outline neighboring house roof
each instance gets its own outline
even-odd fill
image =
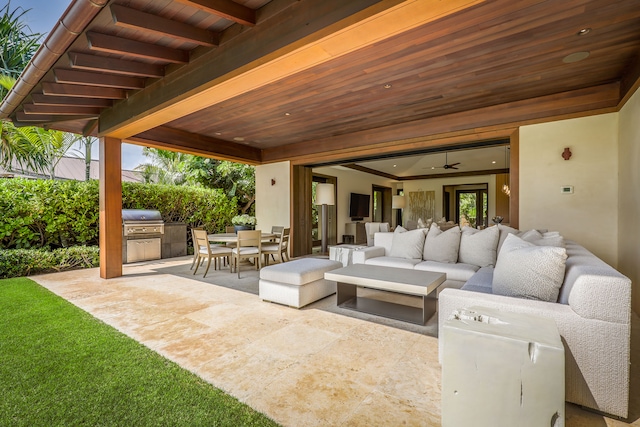
[[[62,157],[56,166],[54,172],[54,179],[85,181],[85,159],[76,157]],[[4,169],[0,167],[0,178],[5,177],[18,177],[48,179],[50,175],[23,168],[18,164],[14,162],[13,166],[8,170]],[[122,170],[122,182],[144,182],[142,173],[137,171]],[[90,167],[90,179],[99,179],[99,160],[92,160]]]

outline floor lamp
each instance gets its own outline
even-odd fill
[[[322,205],[322,227],[321,248],[322,254],[327,253],[328,215],[328,205],[335,205],[334,185],[329,183],[319,183],[316,187],[316,205]]]
[[[402,209],[404,209],[406,204],[405,196],[403,195],[393,195],[392,198],[392,209],[398,209],[401,211],[400,220],[398,224],[396,224],[402,226]]]

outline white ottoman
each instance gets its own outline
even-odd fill
[[[344,267],[341,262],[324,259],[312,258],[303,258],[287,262],[269,266],[262,268],[260,272],[259,289],[259,297],[263,300],[299,308],[330,295],[336,292],[336,283],[324,279],[324,272]]]

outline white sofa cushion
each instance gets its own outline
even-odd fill
[[[415,270],[433,271],[433,272],[444,273],[447,275],[447,280],[453,280],[465,282],[471,278],[479,268],[478,266],[468,264],[460,263],[453,264],[434,261],[423,261],[416,265],[415,264]]]
[[[483,230],[479,230],[466,226],[462,228],[459,251],[458,262],[475,265],[480,267],[493,266],[496,264],[497,250],[499,235],[499,231],[497,227],[490,227]]]
[[[423,252],[423,259],[447,263],[456,263],[458,260],[458,255],[460,243],[460,237],[461,231],[459,227],[453,227],[443,232],[434,222],[430,228],[426,237]]]
[[[324,259],[310,258],[302,258],[283,263],[281,263],[265,267],[260,270],[260,279],[293,285],[301,285],[325,278],[324,277],[324,272],[343,267],[342,262]]]
[[[542,233],[537,230],[533,229],[523,233],[519,236],[521,239],[529,242],[539,246],[546,246],[565,247],[564,239],[559,232],[546,232]]]
[[[400,268],[409,269],[413,269],[415,265],[422,261],[418,259],[411,259],[407,258],[384,256],[371,258],[365,261],[365,264],[370,265],[375,265],[379,266]]]
[[[390,255],[393,257],[422,260],[422,254],[424,246],[425,236],[425,232],[421,229],[417,229],[409,231],[394,233]]]
[[[497,227],[499,230],[499,240],[497,250],[498,255],[499,253],[501,248],[508,234],[514,234],[519,235],[517,234],[521,232],[518,229],[507,226],[498,223]]]
[[[567,256],[566,249],[548,246],[539,246],[523,240],[515,235],[509,235],[505,240],[494,270],[492,289],[494,294],[553,302],[557,302],[560,287],[563,283]]]

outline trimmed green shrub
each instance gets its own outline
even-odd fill
[[[61,248],[51,251],[43,249],[18,249],[6,250],[0,249],[0,279],[27,276],[35,274],[64,271],[76,269],[96,267],[99,266],[99,248],[96,246],[77,246],[68,248]]]
[[[99,196],[98,181],[94,180],[88,182],[43,180],[6,179],[0,181],[0,249],[17,249],[40,248],[52,249],[82,245],[98,245],[99,227]],[[236,199],[228,199],[222,190],[183,186],[170,186],[134,183],[123,183],[123,209],[156,209],[160,211],[165,222],[185,222],[189,228],[199,226],[211,232],[221,232],[238,210]]]

